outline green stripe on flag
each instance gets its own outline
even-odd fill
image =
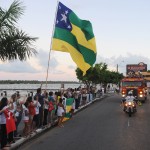
[[[70,98],[66,99],[66,106],[71,106],[73,104],[74,98]]]
[[[94,36],[93,32],[92,25],[89,21],[79,19],[79,18],[73,11],[69,16],[69,18],[72,24],[73,24],[79,27],[80,29],[81,27],[81,29],[84,33],[87,40],[89,40],[93,38]]]
[[[54,35],[54,38],[59,39],[65,41],[71,45],[79,52],[82,54],[84,59],[86,63],[90,64],[92,66],[96,59],[96,54],[91,50],[87,48],[86,48],[83,46],[77,43],[77,41],[74,35],[68,31],[60,28],[56,27]]]

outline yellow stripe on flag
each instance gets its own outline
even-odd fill
[[[72,31],[71,32],[74,36],[75,34],[75,38],[76,37],[79,44],[89,49],[90,49],[96,53],[96,43],[95,45],[96,41],[95,43],[95,37],[94,37],[91,39],[87,41],[85,36],[82,30],[80,30],[82,29],[72,24]]]
[[[87,70],[91,67],[88,63],[85,62],[83,57],[81,53],[76,50],[73,46],[66,42],[58,39],[53,38],[53,45],[52,49],[63,52],[69,52],[73,60],[77,65],[83,72],[85,74]]]

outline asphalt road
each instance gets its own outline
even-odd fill
[[[63,128],[56,127],[44,134],[35,139],[32,140],[19,148],[19,150],[60,150],[150,150],[150,100],[148,100],[141,106],[137,106],[137,113],[130,117],[125,113],[124,113],[120,104],[120,97],[117,95],[113,95],[115,96],[108,97],[104,99],[89,106],[89,107],[78,113],[70,120],[65,123]]]

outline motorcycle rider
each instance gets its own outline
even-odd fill
[[[123,100],[124,108],[123,110],[125,111],[126,110],[126,106],[125,105],[127,101],[133,101],[134,103],[134,108],[136,112],[136,105],[137,101],[135,97],[133,95],[133,91],[131,89],[128,93],[127,97]]]

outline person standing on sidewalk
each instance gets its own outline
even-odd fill
[[[35,99],[34,98],[35,110],[35,114],[33,118],[33,131],[36,132],[36,130],[39,126],[39,109],[41,106],[41,105],[38,100],[38,96],[34,97]]]
[[[26,137],[29,135],[30,129],[29,116],[29,112],[28,105],[29,107],[29,103],[26,99],[26,102],[22,105],[23,109],[23,119],[24,125],[23,132],[23,136]]]
[[[12,113],[13,118],[15,121],[15,127],[16,125],[17,120],[15,114],[17,106],[16,102],[17,98],[17,94],[15,93],[11,95],[11,97],[10,102],[12,102],[12,104],[11,103],[8,105],[14,105],[13,106],[13,109],[8,110]],[[15,143],[14,136],[14,134],[16,130],[13,131],[8,134],[8,141],[10,144]]]
[[[0,137],[1,136],[0,140],[1,138],[0,145],[1,143],[1,148],[2,150],[7,148],[10,147],[10,144],[8,144],[7,133],[8,132],[7,129],[7,124],[5,112],[7,110],[12,110],[13,108],[13,101],[10,101],[10,104],[9,102],[7,98],[5,97],[3,97],[0,102],[0,123],[1,133]],[[9,103],[9,105],[7,104]]]
[[[39,128],[43,127],[44,111],[44,95],[41,94],[42,92],[41,88],[39,88],[38,87],[37,92],[34,97],[38,96],[38,100],[41,106],[40,108],[39,106]],[[34,99],[36,99],[35,97]]]
[[[44,96],[45,94],[44,101],[44,117],[43,124],[45,127],[48,123],[48,111],[49,103],[48,96],[48,92],[45,91]]]
[[[87,97],[86,90],[85,88],[82,92],[82,106],[86,104],[87,100]]]
[[[48,98],[49,102],[49,107],[51,106],[55,108],[53,110],[49,108],[48,114],[48,126],[53,125],[54,121],[54,117],[56,108],[56,101],[53,94],[55,94],[51,91],[50,90]]]
[[[35,105],[33,99],[32,101],[32,96],[29,96],[27,99],[28,103],[29,117],[29,123],[30,129],[30,133],[32,133],[33,129],[33,118],[36,112],[35,109]]]
[[[104,87],[102,87],[102,96],[104,96]]]
[[[18,135],[18,130],[17,130],[20,123],[22,119],[22,116],[23,110],[21,102],[19,101],[20,97],[20,95],[21,94],[17,93],[16,107],[15,115],[16,119],[16,131],[14,131],[14,137],[20,136],[22,135]],[[24,97],[24,99],[25,99],[25,98]]]
[[[65,113],[65,109],[63,103],[62,105],[63,99],[61,98],[59,98],[59,103],[57,105],[58,108],[57,109],[58,123],[59,128],[60,127],[64,127],[63,124],[62,124]]]
[[[79,90],[75,88],[73,95],[74,95],[75,101],[75,109],[78,109],[80,103],[79,98]]]

